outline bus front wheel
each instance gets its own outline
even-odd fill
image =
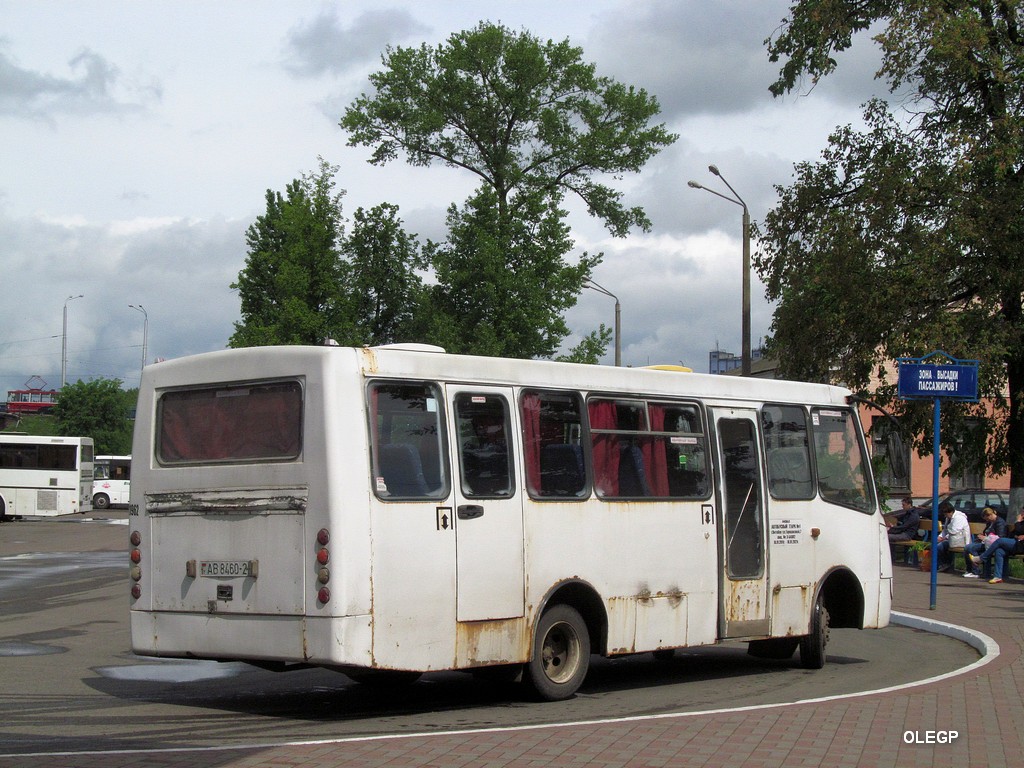
[[[539,698],[546,701],[555,701],[569,698],[577,691],[586,676],[589,667],[590,639],[586,624],[577,610],[568,605],[560,604],[552,607],[543,614],[535,627],[533,659],[525,667],[524,681]]]
[[[94,495],[92,504],[95,509],[107,509],[110,505],[109,497],[105,494],[102,493]]]
[[[826,648],[829,638],[829,613],[823,602],[822,598],[819,594],[812,611],[810,633],[799,640],[801,666],[808,669],[821,669],[826,663]]]

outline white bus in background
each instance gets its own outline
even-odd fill
[[[11,518],[28,516],[55,516],[91,511],[93,472],[93,439],[85,437],[55,437],[0,433],[0,518]]]
[[[892,572],[888,543],[858,415],[846,389],[822,385],[661,371],[450,355],[418,344],[372,348],[265,347],[209,353],[144,369],[133,446],[134,476],[129,514],[132,648],[149,656],[251,661],[267,668],[322,664],[361,680],[457,669],[520,677],[542,700],[566,699],[583,683],[591,653],[613,656],[743,640],[757,655],[798,659],[808,669],[824,665],[829,627],[876,628],[889,623]]]
[[[131,466],[131,456],[111,455],[96,455],[94,465],[94,478],[92,488],[92,504],[94,509],[105,509],[111,506],[126,506],[129,502]]]

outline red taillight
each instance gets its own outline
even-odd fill
[[[316,535],[316,540],[319,547],[316,553],[316,560],[318,564],[317,575],[317,580],[319,584],[324,585],[328,583],[330,579],[330,571],[326,566],[330,559],[330,553],[326,546],[330,540],[330,532],[325,528],[321,528]],[[322,606],[329,602],[330,598],[330,590],[325,586],[319,589],[317,596],[319,602]]]
[[[140,532],[136,530],[131,532],[130,537],[130,542],[133,547],[130,551],[129,557],[132,564],[130,571],[130,577],[134,583],[131,588],[131,594],[134,599],[141,597],[142,591],[139,583],[142,577],[142,570],[139,564],[142,559],[142,554],[139,548],[142,540]]]

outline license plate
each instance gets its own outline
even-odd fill
[[[200,576],[205,577],[245,577],[252,576],[252,561],[202,561],[200,564]]]

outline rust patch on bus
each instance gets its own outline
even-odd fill
[[[363,356],[363,372],[366,374],[373,374],[377,372],[378,368],[378,364],[375,352],[376,351],[369,347],[362,347],[360,350]]]
[[[756,580],[748,582],[734,582],[734,587],[730,594],[729,600],[726,608],[728,621],[748,621],[761,615],[761,597],[760,584]]]
[[[528,660],[530,643],[529,626],[524,617],[509,619],[502,619],[468,622],[457,622],[456,655],[456,667],[522,663]]]
[[[659,597],[667,598],[670,607],[677,608],[682,604],[685,594],[681,589],[676,586],[670,588],[668,592],[659,592]]]
[[[270,512],[305,512],[308,500],[308,488],[267,488],[224,491],[191,491],[187,490],[146,494],[147,511],[151,514],[200,513],[247,514]]]

